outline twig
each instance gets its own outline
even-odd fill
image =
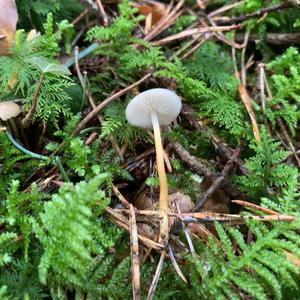
[[[125,208],[129,208],[130,206],[131,205],[121,193],[115,185],[112,185],[112,188],[114,193],[118,198],[122,204]]]
[[[129,232],[129,223],[127,219],[126,219],[120,214],[115,210],[109,207],[106,208],[106,213],[109,215],[111,220],[122,228]],[[158,244],[160,243],[155,242],[150,239],[146,237],[146,233],[139,229],[138,230],[138,238],[142,243],[148,247],[152,248],[159,251],[164,249],[164,245]]]
[[[212,143],[223,158],[226,158],[228,161],[231,158],[233,151],[229,146],[222,142],[220,138],[217,136],[213,134],[212,136],[211,134],[211,141]],[[241,173],[246,176],[248,175],[248,172],[244,165],[243,161],[239,158],[237,158],[236,163]]]
[[[88,13],[88,9],[85,9],[82,13],[73,20],[71,24],[74,25],[76,25],[79,21],[80,23],[81,19],[85,17]]]
[[[196,203],[195,207],[194,207],[193,211],[197,211],[201,209],[201,208],[208,200],[212,195],[221,185],[224,181],[232,167],[234,163],[238,157],[240,153],[241,147],[241,145],[239,145],[234,152],[230,160],[228,161],[220,174],[220,176],[214,180],[213,184],[210,187],[202,196]]]
[[[214,17],[218,15],[222,14],[227,11],[244,4],[244,1],[239,1],[241,2],[231,3],[233,4],[224,5],[223,7],[219,8],[212,12],[207,16],[211,17]]]
[[[125,94],[132,89],[145,81],[152,76],[152,73],[149,73],[143,77],[139,80],[127,87],[112,95],[99,104],[99,105],[88,114],[83,119],[77,126],[73,133],[74,134],[78,133],[92,118],[106,106],[113,101],[119,97]]]
[[[300,43],[300,34],[299,32],[297,33],[266,33],[266,34],[264,38],[264,42],[275,45],[295,44],[299,45]],[[260,40],[261,37],[257,34],[251,34],[249,37],[249,41],[253,41]],[[237,41],[241,41],[244,39],[243,38],[242,34],[236,34],[236,39]]]
[[[237,25],[234,25],[230,26],[222,26],[200,27],[189,29],[160,40],[158,41],[152,42],[151,44],[156,46],[159,45],[163,45],[175,40],[178,40],[184,38],[188,36],[191,36],[195,34],[206,33],[212,32],[227,31],[235,30],[240,28],[241,27]]]
[[[181,218],[181,220],[187,223],[192,222],[197,222],[196,218],[201,222],[206,223],[210,223],[216,221],[226,222],[237,221],[236,225],[237,224],[242,224],[247,220],[251,219],[263,221],[292,221],[296,218],[293,216],[278,214],[274,213],[270,215],[271,210],[263,209],[269,214],[265,216],[263,215],[258,216],[254,215],[246,215],[246,216],[235,214],[231,214],[217,213],[206,211],[201,212],[181,213],[181,216],[177,213],[168,213],[168,217],[174,217]],[[136,210],[135,213],[137,215],[143,215],[155,217],[159,217],[159,211],[141,210]],[[129,215],[131,211],[123,209],[121,210],[114,210],[116,211],[120,211]],[[232,200],[237,201],[237,205],[240,202],[247,203],[247,202],[240,200]],[[259,209],[262,211],[263,208]],[[250,203],[248,206],[252,205]]]
[[[78,47],[75,47],[74,56],[75,61],[75,65],[78,77],[83,89],[84,90],[89,101],[93,109],[96,109],[96,105],[93,98],[89,88],[88,88],[86,76],[84,77],[82,76],[79,65],[78,56]],[[120,148],[113,136],[109,135],[109,139],[113,147],[117,153],[119,157],[122,161],[124,160],[123,156],[122,156]],[[103,122],[103,118],[98,111],[97,116],[100,124],[104,123]]]
[[[186,150],[184,148],[181,144],[173,140],[170,144],[171,147],[175,150],[182,160],[184,162],[194,171],[198,174],[204,176],[208,178],[213,178],[214,176],[215,175],[194,156],[192,155]]]
[[[155,290],[161,273],[164,260],[166,253],[165,249],[164,251],[162,251],[159,262],[157,266],[157,268],[153,279],[150,288],[148,292],[147,299],[148,300],[152,300],[154,295]]]
[[[132,267],[131,265],[132,273],[132,285],[133,299],[136,300],[140,300],[140,273],[139,252],[138,239],[137,228],[136,219],[134,209],[132,204],[130,204],[130,231],[131,251],[131,255]]]
[[[259,77],[259,82],[260,94],[262,109],[263,113],[265,113],[265,106],[266,108],[265,101],[265,92],[264,75],[264,65],[265,64],[261,63],[259,65],[258,63]]]
[[[199,213],[199,212],[193,214],[193,216],[183,218],[183,221],[188,223],[189,222],[209,222],[209,223],[217,221],[220,222],[227,222],[231,224],[244,224],[246,220],[254,220],[267,222],[276,221],[294,221],[296,217],[285,215],[266,215],[262,216],[248,215],[243,216],[239,215],[227,214],[204,212]]]
[[[28,128],[30,125],[34,114],[36,110],[38,101],[38,97],[41,87],[43,79],[44,79],[45,73],[42,73],[38,82],[37,86],[35,90],[33,101],[33,103],[31,107],[25,117],[22,121],[22,124],[24,128]]]
[[[98,6],[101,17],[102,15],[103,20],[103,24],[104,26],[108,26],[109,22],[108,23],[108,18],[103,5],[101,0],[96,0],[96,2]]]
[[[249,37],[250,33],[250,30],[247,30],[244,37],[244,41],[243,43],[244,47],[242,48],[241,59],[241,81],[244,87],[246,87],[247,86],[246,81],[246,74],[245,59],[246,51]]]
[[[251,18],[255,18],[260,17],[271,12],[278,11],[289,8],[290,6],[286,3],[284,2],[273,6],[257,10],[255,12],[240,16],[230,18],[222,20],[219,20],[218,24],[229,24],[240,23],[245,21]]]
[[[247,207],[255,209],[271,215],[279,215],[281,214],[273,210],[262,207],[253,203],[251,203],[246,201],[240,200],[232,200],[232,203],[239,204],[237,205],[243,206],[247,206]]]
[[[238,89],[240,96],[241,99],[247,111],[250,118],[254,136],[257,142],[258,140],[258,143],[261,139],[258,126],[253,109],[252,104],[249,97],[246,89],[244,85],[239,85]]]

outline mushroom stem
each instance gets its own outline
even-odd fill
[[[165,170],[163,153],[163,149],[159,123],[158,118],[156,112],[152,112],[151,117],[154,134],[155,144],[157,163],[157,167],[160,184],[159,208],[160,212],[160,229],[159,242],[166,243],[168,239],[168,187],[167,178]]]

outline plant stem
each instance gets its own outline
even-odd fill
[[[43,78],[44,80],[45,73],[42,73],[36,88],[34,95],[33,103],[31,108],[29,110],[25,117],[22,121],[22,125],[26,128],[28,128],[32,120],[34,114],[36,110],[38,99],[39,92],[42,84]]]
[[[33,152],[25,148],[16,141],[10,133],[6,130],[5,132],[8,138],[11,142],[17,149],[33,158],[43,160],[47,160],[51,157],[44,156]],[[61,163],[60,158],[57,156],[55,156],[53,160],[54,163],[59,169],[63,178],[66,182],[70,182],[70,180],[62,164]]]
[[[5,132],[8,138],[11,142],[17,149],[33,158],[44,160],[47,160],[48,158],[48,157],[32,152],[29,150],[20,145],[12,136],[6,129],[6,132]]]
[[[151,115],[152,123],[154,134],[156,154],[157,163],[157,167],[160,184],[159,208],[160,212],[160,228],[159,243],[166,243],[168,239],[168,187],[167,178],[164,165],[163,150],[159,121],[158,120],[157,115],[154,111]]]

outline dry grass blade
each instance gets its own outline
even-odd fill
[[[157,268],[153,279],[150,288],[148,292],[147,299],[148,300],[152,300],[154,295],[155,290],[157,286],[158,280],[159,280],[163,265],[164,260],[166,253],[165,251],[162,251],[159,262],[157,266]]]
[[[171,260],[172,264],[173,265],[175,270],[181,279],[186,283],[187,283],[187,281],[185,277],[180,269],[180,268],[176,260],[173,252],[170,246],[168,245],[167,247],[169,256]]]
[[[186,227],[183,221],[182,220],[182,216],[180,208],[178,204],[178,202],[176,202],[176,207],[179,215],[180,221],[181,219],[181,224],[185,234],[188,244],[190,251],[193,257],[194,256],[195,258],[196,254],[192,241],[189,231]]]
[[[243,85],[239,85],[239,88],[238,88],[241,99],[249,115],[251,122],[253,133],[256,140],[256,141],[260,141],[261,139],[258,126],[253,109],[252,105],[247,92],[244,86]]]
[[[133,299],[136,300],[140,300],[140,273],[139,252],[138,237],[136,219],[134,209],[131,203],[130,205],[130,231],[131,253],[131,260],[132,266],[131,264],[132,276],[132,283]]]

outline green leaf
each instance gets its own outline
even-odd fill
[[[35,65],[36,66],[41,70],[43,74],[50,73],[57,73],[63,75],[70,75],[71,73],[68,68],[63,65],[54,63],[49,60],[49,59],[42,57],[34,57],[27,59],[28,62]]]

